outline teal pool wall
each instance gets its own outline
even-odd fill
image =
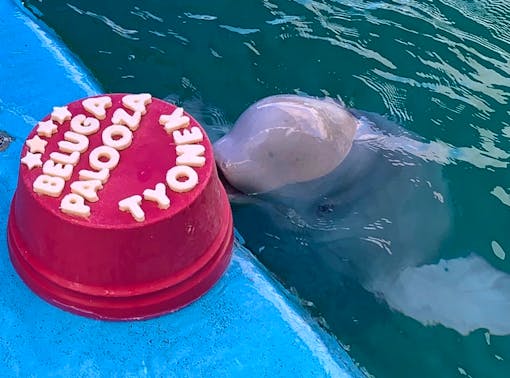
[[[196,302],[176,313],[146,321],[130,322],[107,322],[88,319],[65,312],[48,304],[32,293],[18,277],[9,260],[6,239],[6,228],[9,206],[16,187],[20,151],[25,137],[40,118],[51,111],[52,106],[62,105],[79,98],[101,92],[100,86],[49,30],[27,14],[18,3],[10,0],[0,0],[0,131],[5,131],[14,139],[8,148],[0,153],[0,312],[0,359],[2,376],[94,376],[257,377],[362,377],[361,373],[338,343],[318,326],[288,293],[268,275],[265,270],[242,245],[241,238],[237,238],[233,259],[226,273],[210,292]]]

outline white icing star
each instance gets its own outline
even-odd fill
[[[58,132],[57,131],[58,126],[50,119],[50,120],[38,123],[37,133],[42,136],[51,137],[54,133]]]
[[[29,170],[33,169],[35,167],[41,167],[42,165],[41,157],[42,155],[38,153],[34,153],[28,152],[27,153],[21,160],[21,162],[27,166]]]
[[[56,121],[60,123],[61,124],[65,121],[71,119],[72,115],[72,113],[67,109],[67,105],[62,107],[55,107],[53,108],[53,112],[51,114],[51,119]]]
[[[48,142],[42,139],[37,135],[36,134],[33,138],[26,141],[26,145],[30,148],[30,152],[33,153],[43,153],[45,152],[45,148]]]

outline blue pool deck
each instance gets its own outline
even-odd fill
[[[232,261],[226,273],[210,292],[196,302],[176,313],[146,321],[130,322],[108,322],[88,319],[65,312],[48,304],[32,293],[18,277],[9,260],[6,239],[6,228],[9,205],[16,187],[20,150],[26,136],[39,119],[51,111],[52,106],[65,104],[76,99],[101,92],[101,88],[51,31],[24,11],[20,4],[12,0],[0,0],[0,128],[15,139],[5,151],[0,152],[0,316],[0,352],[1,376],[83,376],[88,377],[111,376],[240,377],[362,377],[361,373],[338,343],[318,326],[291,295],[272,279],[264,269],[242,245],[238,236]]]

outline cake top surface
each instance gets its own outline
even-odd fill
[[[51,113],[38,123],[27,139],[21,154],[20,182],[30,189],[38,204],[60,217],[91,227],[133,227],[162,220],[180,211],[194,201],[206,185],[213,171],[214,163],[211,144],[198,122],[181,108],[146,94],[109,94],[82,99],[63,106],[56,106]]]

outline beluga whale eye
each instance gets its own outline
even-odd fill
[[[325,214],[329,214],[333,213],[335,209],[335,205],[331,203],[323,203],[325,204],[321,204],[317,207],[318,213],[319,214],[323,215]]]

